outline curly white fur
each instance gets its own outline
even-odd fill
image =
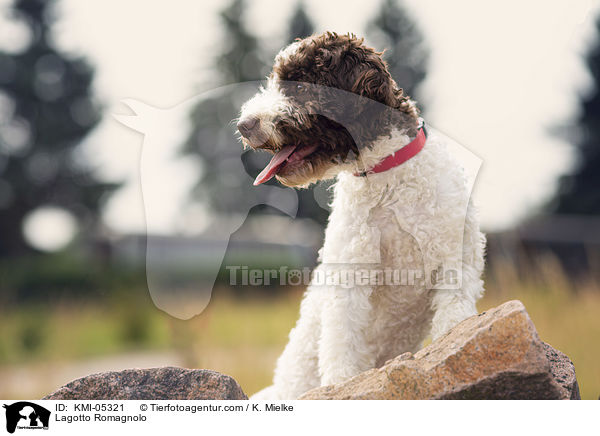
[[[476,212],[469,199],[470,193],[461,167],[449,152],[443,135],[429,128],[429,136],[423,150],[405,163],[382,173],[357,178],[354,173],[372,166],[411,140],[399,130],[389,137],[380,138],[369,150],[363,150],[357,163],[339,166],[331,212],[317,269],[323,271],[371,269],[388,269],[418,272],[417,276],[426,279],[399,285],[379,284],[370,282],[349,287],[314,283],[309,286],[301,304],[299,320],[289,336],[289,342],[277,363],[273,385],[255,395],[253,399],[294,399],[311,388],[340,382],[371,368],[380,366],[387,360],[407,351],[416,352],[429,334],[436,340],[459,322],[477,313],[475,303],[483,292],[482,274],[485,240],[479,228]],[[438,285],[428,279],[433,271],[459,271],[455,282]]]

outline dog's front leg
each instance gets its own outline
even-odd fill
[[[483,284],[481,277],[484,265],[484,257],[485,237],[479,230],[478,222],[476,218],[476,212],[471,202],[469,202],[467,213],[465,220],[462,250],[461,266],[459,270],[454,269],[457,274],[447,276],[443,273],[441,277],[447,277],[451,280],[459,278],[457,289],[441,289],[433,290],[432,307],[434,314],[432,321],[431,337],[435,341],[463,320],[477,314],[476,302],[482,295],[484,291]],[[447,260],[446,265],[456,264],[457,256]],[[453,269],[446,267],[449,274]]]
[[[460,322],[478,313],[476,306],[476,302],[483,292],[483,283],[479,277],[479,272],[473,267],[467,265],[463,267],[463,277],[461,289],[443,289],[433,290],[432,307],[434,314],[432,321],[431,335],[433,341],[437,340]]]
[[[464,298],[460,294],[462,290],[436,290],[433,299],[434,315],[432,320],[431,337],[434,342],[462,321],[472,316],[478,314],[474,302]]]
[[[318,299],[319,295],[316,291],[309,288],[302,301],[300,311],[300,317],[289,335],[289,341],[277,362],[273,385],[254,395],[251,399],[264,400],[288,400],[295,399],[305,392],[320,385],[320,380],[318,372],[318,344],[320,329],[320,303]]]
[[[369,287],[354,287],[347,289],[335,286],[321,290],[327,294],[323,296],[321,339],[319,345],[319,369],[322,386],[338,383],[375,366],[375,348],[369,341],[367,336],[371,322],[371,304],[369,298],[373,289]]]

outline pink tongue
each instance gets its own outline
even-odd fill
[[[261,172],[256,178],[253,184],[256,186],[265,182],[269,180],[278,172],[279,168],[285,161],[293,152],[297,146],[290,145],[283,148],[278,152],[274,155],[268,164]]]

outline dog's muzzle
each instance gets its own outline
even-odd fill
[[[237,128],[241,135],[247,139],[249,139],[259,130],[260,126],[260,120],[255,117],[249,117],[239,121],[237,124]]]

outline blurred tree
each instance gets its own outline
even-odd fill
[[[99,111],[90,94],[93,72],[84,59],[69,58],[58,52],[51,44],[50,28],[53,22],[53,0],[15,0],[11,10],[13,17],[27,27],[31,38],[28,47],[17,53],[0,52],[0,257],[12,256],[31,251],[23,237],[22,224],[26,215],[41,206],[53,206],[68,210],[82,223],[89,224],[95,221],[104,196],[118,185],[98,182],[88,167],[81,162],[81,157],[77,155],[78,145],[99,120]]]
[[[577,125],[577,137],[576,142],[578,157],[572,174],[563,176],[560,181],[558,192],[550,205],[550,209],[556,213],[565,214],[600,214],[600,156],[600,17],[596,24],[598,36],[595,43],[589,52],[587,58],[587,62],[593,82],[594,88],[590,94],[582,98],[581,113]]]
[[[425,46],[422,34],[416,23],[405,9],[397,0],[384,0],[378,13],[368,26],[368,35],[378,49],[385,49],[384,58],[388,64],[392,76],[398,84],[411,98],[419,100],[419,92],[418,87],[425,77],[428,57],[428,51]],[[419,108],[423,109],[422,101],[419,101]]]
[[[303,1],[299,1],[296,6],[289,23],[288,36],[288,41],[289,43],[293,42],[296,38],[303,38],[311,35],[314,31],[314,26],[306,12]]]
[[[248,32],[243,23],[243,18],[246,6],[244,0],[234,0],[229,6],[220,13],[220,15],[225,32],[224,45],[221,49],[221,54],[217,60],[217,69],[223,78],[219,84],[230,83],[236,83],[261,79],[265,70],[265,62],[259,51],[258,42],[256,38]]]
[[[249,199],[257,198],[257,192],[246,175],[232,170],[239,159],[242,152],[241,143],[236,137],[235,124],[231,121],[238,116],[242,103],[256,91],[256,83],[251,83],[248,87],[238,86],[216,97],[203,100],[192,112],[192,131],[183,148],[183,153],[197,157],[201,163],[202,171],[193,195],[196,200],[207,204],[218,213],[247,212],[240,209],[241,205],[248,204]],[[267,54],[258,41],[244,26],[245,0],[235,0],[219,14],[224,28],[223,48],[215,61],[217,76],[217,85],[261,80],[267,75],[272,64],[273,54]],[[298,216],[311,217],[324,225],[328,214],[315,200],[312,189],[298,191],[299,199]],[[249,151],[242,154],[241,158],[248,175],[253,178],[265,167],[271,155]],[[295,34],[293,29],[303,32],[313,28],[300,3],[290,23],[291,29],[287,36],[292,39],[303,34]],[[276,184],[276,180],[271,180],[268,184]]]
[[[207,204],[218,213],[237,212],[244,199],[253,196],[252,186],[248,182],[247,176],[231,169],[236,167],[232,159],[240,160],[241,144],[235,135],[235,126],[231,120],[238,116],[243,99],[238,93],[242,87],[235,86],[232,91],[227,91],[215,97],[202,100],[192,111],[192,129],[182,151],[199,159],[202,169],[201,174],[193,194],[196,199]],[[219,86],[243,82],[260,80],[266,73],[268,67],[263,55],[259,50],[258,40],[245,28],[243,21],[246,7],[245,0],[235,0],[219,14],[224,29],[223,44],[219,51],[219,56],[214,60],[216,67],[215,85]],[[251,169],[247,168],[248,173],[252,174]]]

